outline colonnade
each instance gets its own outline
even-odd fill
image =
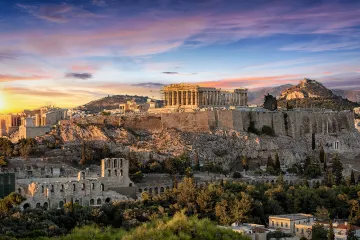
[[[243,90],[236,90],[232,92],[223,91],[219,90],[202,90],[198,91],[180,90],[169,90],[164,92],[165,100],[165,105],[169,107],[174,106],[235,106],[247,106],[247,92]]]

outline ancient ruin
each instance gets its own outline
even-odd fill
[[[77,177],[61,177],[39,178],[27,178],[17,179],[16,184],[16,191],[26,197],[26,201],[22,203],[22,208],[37,208],[41,207],[48,208],[50,207],[59,208],[65,204],[71,202],[84,206],[94,206],[109,202],[132,199],[128,196],[135,194],[136,190],[134,184],[129,178],[128,174],[129,164],[127,160],[122,158],[108,158],[101,161],[101,177],[96,174],[92,173],[88,170],[79,172]]]
[[[197,85],[193,84],[170,84],[172,85],[165,86],[162,91],[163,91],[165,103],[166,108],[193,108],[191,109],[199,108],[214,107],[247,106],[247,89],[243,88],[236,89],[232,90],[226,90],[218,89],[211,87],[201,87]]]

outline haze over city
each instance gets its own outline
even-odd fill
[[[329,88],[360,90],[360,42],[359,38],[360,24],[360,1],[264,1],[178,0],[130,1],[104,0],[18,1],[2,0],[0,6],[0,111],[5,112],[39,107],[48,103],[63,107],[74,107],[111,94],[134,94],[160,98],[159,90],[165,84],[182,82],[227,89],[245,87],[250,89],[289,83],[295,84],[306,76],[319,81]]]

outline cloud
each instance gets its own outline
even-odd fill
[[[292,74],[290,75],[267,76],[260,77],[262,76],[256,77],[248,77],[230,78],[226,78],[219,80],[208,81],[202,82],[198,82],[199,85],[205,87],[228,88],[230,89],[244,87],[250,88],[254,88],[279,85],[291,83],[296,83],[301,80],[304,76],[297,74]]]
[[[0,52],[0,61],[5,60],[15,59],[16,58],[14,53],[6,52]]]
[[[198,73],[186,73],[172,72],[162,72],[163,74],[174,75],[195,75]]]
[[[16,4],[16,7],[38,18],[52,22],[57,23],[65,23],[69,21],[69,19],[74,18],[82,17],[87,18],[96,16],[96,15],[88,11],[81,9],[83,8],[76,7],[72,5],[63,3],[59,5],[39,5],[41,6],[34,5]]]
[[[359,49],[360,47],[360,41],[352,41],[332,42],[326,42],[316,41],[314,42],[310,42],[298,44],[287,46],[280,48],[280,50],[285,51],[294,51],[313,52],[329,51],[340,50],[350,50]]]
[[[29,76],[22,76],[10,75],[6,75],[0,74],[0,82],[9,82],[20,81],[37,80],[41,80],[48,79],[51,77],[43,76],[39,76],[35,75]]]
[[[165,84],[153,82],[148,82],[144,83],[132,84],[131,86],[139,87],[154,88],[159,88],[165,86]]]
[[[84,80],[87,79],[92,78],[93,75],[90,73],[78,73],[72,72],[74,73],[67,73],[65,74],[65,78],[75,78]]]
[[[104,0],[92,0],[91,3],[96,6],[101,7],[106,7],[107,6],[107,2]]]
[[[180,74],[177,72],[162,72],[163,74],[167,74],[171,75],[176,74]]]
[[[72,95],[69,93],[59,91],[48,89],[42,90],[38,90],[29,88],[15,87],[8,87],[10,88],[5,88],[5,91],[10,93],[12,94],[16,94],[33,96],[40,97],[38,96],[47,97],[68,97]]]

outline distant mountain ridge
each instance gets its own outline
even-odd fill
[[[285,90],[293,86],[292,84],[286,84],[282,85],[273,87],[267,87],[254,90],[249,90],[248,95],[248,100],[249,104],[262,105],[264,101],[264,96],[268,94],[272,95],[276,97],[280,95]]]
[[[122,104],[128,102],[126,101],[134,100],[139,104],[143,103],[147,103],[146,102],[148,98],[147,96],[127,95],[112,95],[114,96],[109,96],[99,99],[90,102],[82,106],[78,107],[84,110],[92,112],[98,112],[107,109],[107,110],[119,108],[119,104]]]

